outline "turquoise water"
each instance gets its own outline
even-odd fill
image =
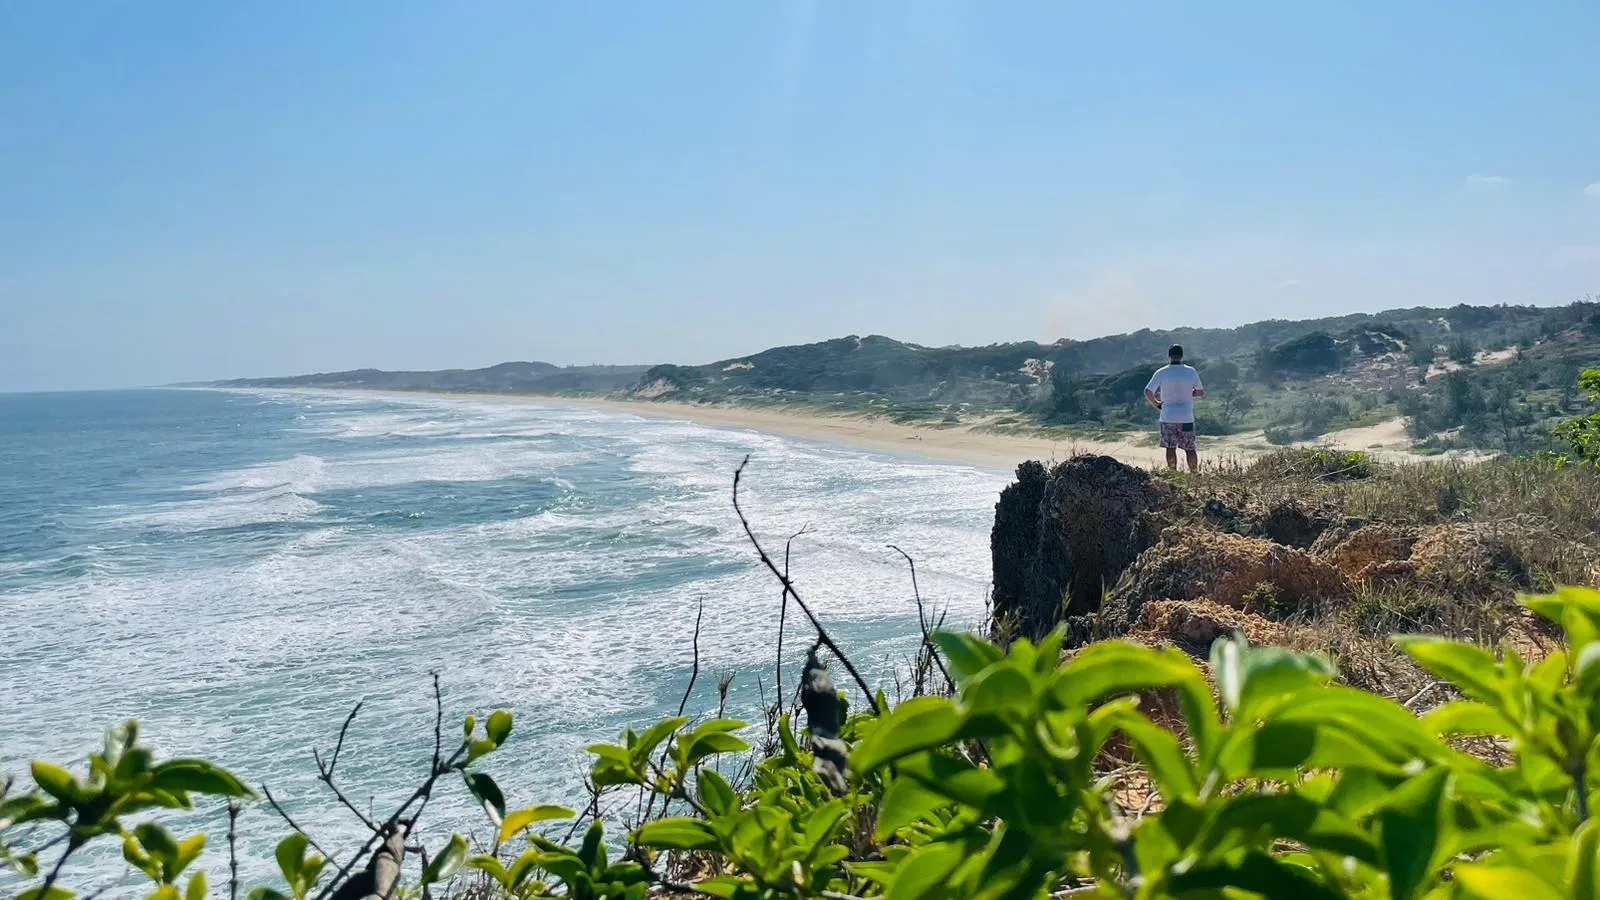
[[[488,765],[513,804],[582,801],[583,746],[675,711],[690,674],[695,604],[703,598],[702,670],[690,711],[714,710],[716,674],[733,672],[730,713],[749,718],[771,692],[779,593],[746,544],[728,499],[733,469],[749,453],[745,508],[771,551],[808,522],[814,531],[794,544],[797,585],[862,667],[893,694],[893,671],[917,646],[915,610],[904,562],[884,545],[895,542],[917,557],[924,594],[964,625],[982,618],[992,506],[1008,474],[742,431],[533,403],[276,392],[129,391],[0,397],[0,768],[23,772],[27,758],[80,759],[110,723],[133,717],[162,754],[206,754],[272,790],[325,845],[349,842],[360,829],[316,783],[312,747],[330,748],[346,712],[363,700],[340,766],[351,793],[383,808],[423,772],[432,748],[431,670],[441,673],[448,719],[508,707],[518,718],[511,744]],[[284,830],[264,806],[241,818],[246,873],[271,871],[269,837]],[[432,828],[483,828],[454,785],[428,812]],[[218,840],[204,863],[223,874]],[[808,637],[790,616],[789,647]]]

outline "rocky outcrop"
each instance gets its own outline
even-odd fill
[[[1311,547],[1312,554],[1336,567],[1351,584],[1375,584],[1407,577],[1415,572],[1409,560],[1421,534],[1414,529],[1375,524],[1331,530],[1323,534]]]
[[[1032,639],[1043,635],[1064,620],[1097,613],[1107,590],[1139,555],[1157,541],[1153,519],[1147,515],[1157,503],[1158,492],[1149,473],[1102,455],[1080,455],[1049,469],[1034,461],[1018,467],[1018,481],[1001,493],[990,543],[994,570],[993,607],[997,630],[1009,630]]]
[[[1346,597],[1349,587],[1338,569],[1306,552],[1264,540],[1214,532],[1179,532],[1139,557],[1108,598],[1101,612],[1101,630],[1111,634],[1125,633],[1139,621],[1145,604],[1165,600],[1207,600],[1215,604],[1277,618],[1306,608],[1314,602]]]

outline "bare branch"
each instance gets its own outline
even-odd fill
[[[932,639],[918,583],[914,559],[900,547],[890,543],[889,547],[905,558],[909,566],[914,594],[917,606],[919,625],[926,650],[939,669],[949,688],[953,690],[953,681]]]
[[[704,605],[704,601],[702,597],[698,602],[697,611],[692,642],[693,658],[691,676],[679,706],[677,715],[682,716],[685,710],[698,676],[700,659],[699,644]]]
[[[229,822],[228,839],[229,850],[230,884],[229,894],[230,900],[237,900],[239,888],[238,863],[236,847],[236,823],[242,807],[238,801],[230,801],[228,805]]]
[[[276,800],[265,783],[262,783],[262,790],[265,797],[274,810],[279,814],[292,829],[305,837],[307,841],[323,858],[332,862],[335,858],[322,848],[309,833],[298,824]]]
[[[756,537],[739,503],[738,493],[742,474],[749,461],[748,455],[736,470],[733,485],[733,505],[745,534],[757,552],[761,561],[773,575],[779,579],[783,586],[787,596],[792,597],[817,632],[820,643],[829,649],[848,671],[865,698],[877,714],[885,712],[879,705],[875,695],[849,659],[843,652],[797,592],[790,578],[780,570],[768,555]]]
[[[334,772],[349,728],[365,701],[357,703],[345,720],[340,730],[335,749],[329,760],[325,764],[317,750],[313,749],[313,756],[319,772],[319,778],[334,794],[341,804],[348,809],[370,830],[376,831],[378,826],[370,817],[356,806],[334,782]]]
[[[335,749],[324,774],[327,779],[331,779],[339,758],[346,735],[351,724],[364,704],[364,699],[356,704],[347,717],[340,730]]]
[[[775,696],[780,704],[783,693],[782,686],[783,646],[788,598],[788,591],[784,590],[781,595],[780,618],[778,630],[776,668]],[[793,541],[810,532],[810,522],[786,539],[784,555],[783,577],[787,579],[790,573],[790,558]]]
[[[436,707],[436,714],[434,731],[435,743],[433,758],[434,762],[434,770],[438,771],[442,749],[442,722],[443,718],[442,695],[438,671],[430,672],[432,677]]]
[[[402,840],[399,849],[403,854],[403,833],[414,829],[439,777],[453,769],[467,751],[467,744],[464,740],[448,758],[442,758],[442,696],[437,673],[433,673],[435,695],[437,708],[435,726],[436,747],[431,770],[426,780],[412,793],[362,846],[350,860],[340,868],[333,879],[316,896],[316,900],[326,900],[337,891],[360,861],[371,853],[380,840],[391,840],[398,832]],[[406,827],[400,826],[405,815],[420,800],[421,805]]]

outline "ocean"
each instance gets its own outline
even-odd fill
[[[740,499],[770,553],[805,525],[790,562],[799,589],[870,680],[895,695],[895,671],[917,650],[918,630],[910,577],[894,543],[916,558],[923,597],[954,625],[975,626],[983,619],[993,504],[1010,474],[733,429],[543,403],[327,393],[144,390],[0,397],[0,772],[23,773],[32,757],[80,763],[108,726],[131,717],[161,755],[206,755],[273,793],[325,847],[359,841],[362,830],[317,781],[312,748],[331,749],[345,715],[361,701],[338,770],[348,792],[382,813],[420,781],[433,750],[433,671],[441,680],[448,739],[465,715],[506,708],[517,717],[511,741],[486,764],[513,805],[584,803],[585,746],[675,713],[691,676],[697,604],[704,603],[699,674],[687,711],[715,712],[718,681],[728,676],[727,714],[754,722],[773,696],[780,590],[745,540],[729,500],[734,468],[750,456]],[[258,882],[272,873],[271,840],[288,832],[265,804],[255,804],[239,820],[243,873]],[[448,783],[428,812],[428,829],[487,829],[458,783]],[[203,861],[214,884],[226,884],[225,817],[215,803],[177,822],[213,833]],[[792,607],[785,636],[785,691],[792,690],[809,633]],[[112,853],[88,860],[76,886],[87,890],[123,869]]]

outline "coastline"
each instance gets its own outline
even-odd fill
[[[996,470],[1011,471],[1025,460],[1058,461],[1080,453],[1100,453],[1130,464],[1151,469],[1164,465],[1164,451],[1155,446],[1153,425],[1148,434],[1130,433],[1129,440],[1115,441],[997,434],[980,430],[982,424],[938,427],[897,423],[873,417],[836,415],[793,409],[779,410],[734,406],[708,406],[666,401],[632,401],[607,398],[430,391],[299,388],[287,390],[403,398],[434,398],[581,408],[627,415],[757,431]],[[1259,452],[1237,435],[1202,440],[1202,458],[1254,456]]]

